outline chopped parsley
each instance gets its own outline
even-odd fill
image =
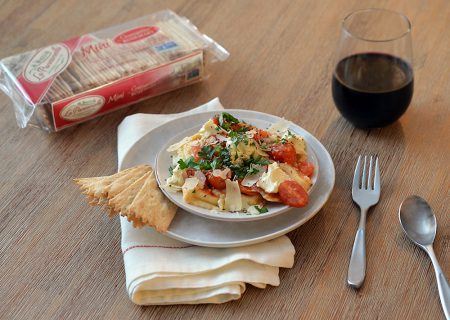
[[[229,124],[232,123],[239,123],[239,120],[230,114],[226,112],[222,112],[220,116],[219,117],[219,124],[222,128],[226,129],[224,126],[224,125],[229,127]]]
[[[192,168],[198,170],[209,170],[211,169],[211,165],[208,160],[200,159],[199,161],[195,161],[193,157],[190,157],[185,161],[181,159],[178,161],[179,167],[181,170],[189,168]]]
[[[241,164],[238,165],[230,163],[228,166],[235,174],[238,178],[243,178],[247,175],[255,174],[259,171],[253,166],[255,165],[266,165],[271,164],[269,160],[260,156],[256,156],[258,157],[251,157],[248,159],[244,159]]]
[[[253,206],[256,208],[256,209],[260,214],[265,213],[269,212],[268,211],[268,208],[266,207]]]
[[[199,153],[198,151],[198,156],[204,159],[208,160],[212,159],[213,156],[215,152],[216,152],[214,147],[210,146],[204,146]]]
[[[240,132],[234,131],[230,131],[229,134],[229,138],[230,138],[232,143],[236,146],[241,142],[242,142],[247,145],[248,145],[249,141],[248,142],[248,137],[244,134]]]
[[[267,165],[272,162],[265,157],[252,155],[249,159],[244,159],[238,164],[233,162],[239,159],[239,154],[232,152],[224,144],[220,144],[203,146],[198,153],[198,161],[193,156],[185,160],[181,159],[178,162],[179,168],[182,170],[189,168],[197,170],[209,170],[220,169],[224,167],[228,167],[237,179],[242,179],[246,176],[255,174],[259,172],[258,165]],[[236,147],[241,143],[247,145],[256,146],[255,142],[245,134],[253,127],[244,123],[242,126],[236,126],[236,124],[242,124],[239,120],[227,112],[223,112],[218,116],[219,128],[226,130],[231,143]],[[261,148],[268,150],[267,144]]]
[[[212,169],[214,170],[215,169],[219,169],[222,165],[222,160],[219,158],[215,158],[211,163],[211,165],[210,163]]]

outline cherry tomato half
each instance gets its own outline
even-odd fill
[[[294,146],[290,143],[286,143],[284,144],[277,144],[272,146],[271,149],[270,153],[272,157],[275,161],[282,162],[289,164],[295,164],[297,159],[296,151],[295,150]]]
[[[300,186],[297,182],[290,180],[282,182],[279,186],[279,195],[282,202],[287,205],[293,207],[305,207],[308,203],[308,195],[304,188]]]
[[[311,177],[313,174],[315,169],[313,164],[305,161],[303,162],[298,163],[297,167],[300,172],[305,175],[309,177]]]
[[[218,190],[224,190],[226,187],[225,179],[222,178],[218,176],[214,176],[211,171],[209,171],[205,173],[208,183],[214,188]]]

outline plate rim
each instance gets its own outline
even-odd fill
[[[308,131],[298,125],[294,121],[289,121],[294,125],[302,129],[306,134],[307,138],[312,140],[320,147],[321,151],[325,157],[323,160],[329,165],[328,169],[330,174],[327,181],[328,188],[324,197],[321,198],[317,208],[306,216],[281,229],[271,233],[249,239],[217,242],[205,241],[188,238],[173,232],[169,229],[165,235],[177,240],[196,245],[208,247],[235,247],[253,244],[269,240],[285,234],[301,226],[314,217],[323,207],[329,199],[335,186],[335,169],[333,161],[328,151],[318,139]],[[195,112],[178,117],[165,122],[153,128],[137,140],[128,150],[124,155],[121,162],[120,171],[127,166],[127,162],[131,161],[129,159],[135,150],[148,136],[153,134],[155,130],[161,130],[161,128],[172,122],[191,117],[197,116],[201,114],[219,113],[224,111],[250,113],[260,115],[264,117],[282,118],[274,115],[258,111],[242,109],[218,109],[216,110],[207,110]],[[260,223],[272,219],[277,219],[277,215],[269,219],[265,220],[235,222],[238,223]],[[195,216],[200,219],[209,220],[220,224],[234,223],[225,221],[208,219],[203,217]],[[291,215],[291,212],[286,213]]]

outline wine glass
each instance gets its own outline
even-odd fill
[[[335,104],[341,115],[358,128],[376,128],[383,127],[396,121],[407,109],[412,99],[414,83],[412,61],[411,25],[407,17],[400,13],[390,10],[373,8],[353,12],[344,18],[343,22],[335,67],[332,79],[332,93]]]

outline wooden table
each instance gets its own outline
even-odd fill
[[[384,7],[404,12],[412,20],[415,57],[415,91],[412,104],[400,121],[386,128],[366,131],[355,129],[338,114],[332,101],[330,83],[340,21],[349,11],[380,5],[377,1],[334,0],[312,1],[185,1],[94,1],[10,0],[2,2],[0,13],[1,23],[0,56],[4,57],[132,19],[167,7],[190,18],[199,28],[219,42],[231,52],[231,59],[215,67],[209,81],[155,98],[56,134],[47,134],[32,128],[18,129],[9,99],[1,95],[0,142],[0,314],[2,319],[59,319],[74,318],[97,319],[369,319],[443,319],[433,269],[426,255],[406,239],[399,225],[397,212],[402,199],[416,193],[427,199],[435,211],[439,225],[434,247],[444,271],[450,277],[449,161],[450,149],[450,3],[446,0],[427,1],[407,0],[386,3]],[[261,290],[249,286],[242,299],[221,305],[139,307],[130,302],[126,293],[118,220],[109,220],[101,209],[88,207],[84,199],[71,181],[72,177],[111,174],[116,170],[116,128],[124,117],[137,112],[167,113],[184,111],[218,96],[228,108],[242,107],[286,117],[313,133],[329,150],[336,166],[336,185],[330,199],[318,215],[304,226],[288,234],[296,249],[295,266],[280,271],[281,285]],[[357,292],[346,285],[347,266],[359,216],[357,207],[352,203],[350,189],[355,160],[358,154],[378,154],[381,160],[382,194],[380,203],[370,212],[367,223],[367,276],[363,287]]]

